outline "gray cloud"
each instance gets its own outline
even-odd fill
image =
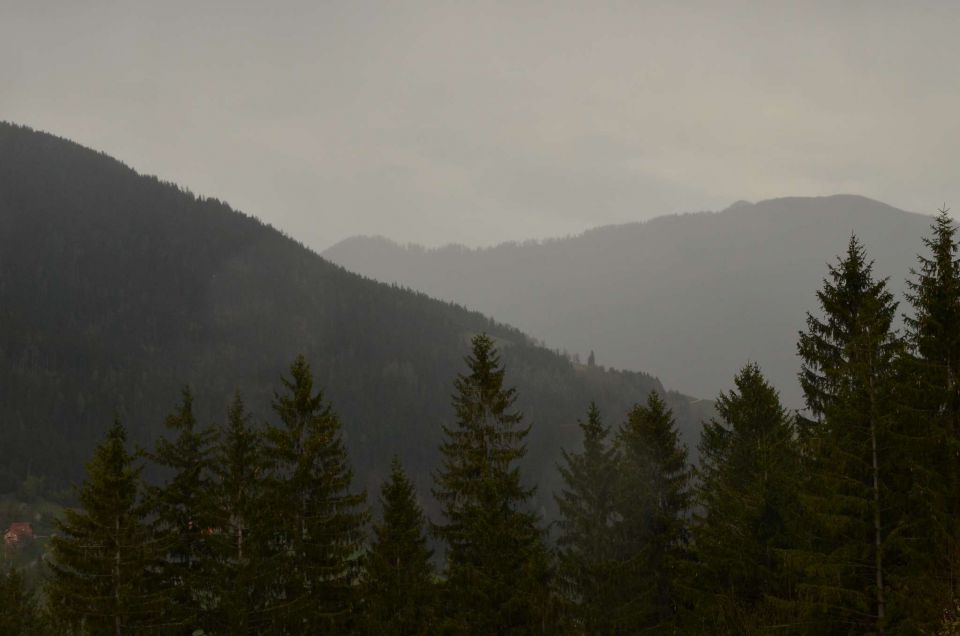
[[[485,243],[574,232],[596,225],[674,212],[724,207],[735,199],[856,192],[925,213],[944,201],[960,204],[955,152],[960,143],[959,9],[952,3],[640,3],[510,3],[12,2],[0,0],[0,117],[54,132],[117,156],[135,167],[224,199],[320,249],[354,233],[380,233],[403,241]]]

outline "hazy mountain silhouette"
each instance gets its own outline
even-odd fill
[[[382,238],[350,238],[328,249],[323,255],[347,268],[379,280],[396,283],[491,314],[582,356],[594,349],[598,362],[624,368],[645,369],[659,376],[668,385],[696,395],[713,396],[727,388],[734,373],[748,360],[758,362],[794,408],[803,403],[797,381],[796,337],[805,320],[805,312],[817,308],[815,294],[826,274],[826,263],[845,250],[851,231],[862,238],[880,276],[889,276],[892,289],[900,292],[932,219],[859,196],[839,195],[819,198],[782,198],[756,203],[738,202],[724,211],[665,216],[645,222],[602,227],[569,238],[474,249],[452,246],[435,249],[398,245]]]
[[[116,415],[129,427],[133,441],[148,445],[163,429],[163,417],[175,407],[182,384],[192,384],[203,423],[219,421],[234,390],[239,388],[259,421],[270,416],[269,401],[289,363],[301,351],[311,361],[316,380],[341,416],[360,485],[378,487],[394,452],[400,455],[423,488],[436,464],[441,422],[451,423],[450,397],[472,334],[485,330],[497,340],[508,368],[508,382],[519,387],[521,409],[533,425],[526,471],[541,484],[540,501],[549,506],[560,446],[576,447],[580,437],[575,422],[596,399],[610,423],[618,424],[629,407],[662,385],[653,376],[575,365],[562,356],[534,344],[521,332],[454,305],[363,278],[329,262],[274,229],[215,200],[199,198],[171,184],[138,174],[114,159],[59,138],[7,123],[0,126],[0,493],[12,489],[29,474],[45,476],[49,488],[58,489],[78,478],[93,446]],[[697,430],[705,404],[671,393],[668,398],[688,435]]]

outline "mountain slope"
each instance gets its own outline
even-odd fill
[[[90,450],[116,414],[129,426],[133,441],[148,445],[162,430],[163,416],[173,408],[183,383],[192,384],[203,421],[219,420],[233,391],[239,388],[257,416],[267,419],[272,391],[295,354],[306,353],[318,381],[341,416],[360,485],[376,487],[388,468],[390,456],[398,452],[424,490],[436,462],[441,423],[450,421],[452,384],[473,333],[485,330],[497,339],[508,367],[508,381],[518,386],[523,410],[534,424],[526,472],[542,483],[540,500],[548,507],[560,445],[574,446],[578,439],[575,420],[595,398],[613,422],[651,390],[664,388],[651,376],[575,366],[561,356],[532,344],[521,332],[450,304],[360,277],[326,261],[279,232],[214,200],[198,198],[168,183],[140,175],[115,160],[56,137],[5,123],[0,128],[0,491],[10,491],[29,474],[46,476],[48,490],[58,490],[79,476]],[[696,429],[703,406],[675,393],[669,397],[688,433]]]
[[[801,406],[795,354],[796,333],[804,326],[805,311],[816,309],[815,291],[826,274],[826,263],[843,251],[852,230],[862,238],[880,276],[891,276],[891,288],[900,291],[932,219],[858,196],[843,195],[819,198],[784,198],[752,204],[740,202],[720,213],[701,213],[661,217],[642,223],[602,227],[572,238],[519,244],[509,243],[486,249],[402,247],[381,238],[351,238],[330,248],[323,255],[349,269],[386,282],[395,282],[493,315],[580,355],[595,350],[598,361],[618,367],[647,369],[684,392],[711,397],[726,389],[737,369],[750,359],[759,363],[792,407]]]

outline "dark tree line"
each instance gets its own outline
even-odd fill
[[[6,633],[52,630],[62,633],[357,634],[747,634],[956,633],[960,560],[960,271],[955,226],[942,211],[912,280],[905,334],[892,329],[899,308],[856,237],[829,271],[797,344],[807,408],[803,415],[788,412],[756,364],[746,364],[717,402],[717,415],[702,428],[698,463],[693,467],[671,410],[657,392],[632,408],[614,430],[593,403],[580,423],[582,448],[562,453],[555,548],[519,469],[529,433],[492,338],[478,334],[454,387],[455,419],[441,430],[441,465],[432,477],[441,518],[428,521],[413,483],[396,459],[380,494],[382,513],[371,527],[365,493],[355,489],[339,418],[320,391],[303,356],[294,361],[273,400],[274,423],[256,427],[238,394],[218,429],[200,428],[189,389],[167,421],[171,436],[143,455],[129,452],[124,427],[117,422],[93,454],[75,508],[66,511],[50,544],[49,575],[40,600],[13,570],[0,579],[1,625]],[[142,476],[144,461],[161,469],[165,479],[150,484]]]
[[[366,494],[355,490],[339,418],[313,381],[311,370],[302,355],[293,362],[272,402],[276,423],[255,427],[238,394],[218,428],[201,428],[193,412],[194,397],[188,388],[166,423],[171,434],[148,452],[131,453],[123,424],[115,423],[88,464],[76,507],[66,510],[49,545],[44,618],[60,633],[280,634],[367,633],[372,634],[475,633],[549,633],[558,619],[551,583],[551,562],[539,516],[528,509],[533,489],[522,484],[518,467],[528,429],[514,408],[515,390],[504,386],[505,371],[490,337],[477,335],[464,373],[455,380],[456,423],[444,429],[443,465],[435,476],[436,495],[444,507],[444,523],[428,524],[413,485],[396,459],[381,492],[382,515],[368,538]],[[5,584],[12,590],[3,610],[41,617],[39,603],[13,571]],[[433,533],[446,548],[446,567],[437,572],[428,534]],[[142,476],[145,463],[161,469],[165,479],[151,484]]]
[[[854,236],[818,291],[819,311],[809,315],[799,338],[800,378],[808,406],[803,414],[788,413],[756,364],[747,364],[735,378],[735,388],[717,399],[717,417],[704,425],[692,481],[679,443],[657,398],[631,412],[614,437],[593,406],[582,426],[583,452],[565,453],[560,471],[567,486],[558,496],[561,514],[557,587],[566,601],[567,630],[587,634],[682,633],[906,634],[957,633],[960,544],[960,274],[956,228],[945,211],[940,211],[911,280],[905,334],[892,328],[899,309],[884,280],[877,279],[863,246]]]

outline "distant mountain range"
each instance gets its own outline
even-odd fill
[[[617,425],[632,404],[665,387],[651,375],[579,365],[538,345],[520,331],[458,306],[349,273],[268,226],[216,200],[197,197],[172,184],[139,174],[115,160],[55,136],[0,122],[0,492],[11,491],[29,475],[45,477],[48,495],[63,498],[66,485],[78,479],[92,448],[116,415],[130,428],[132,441],[149,446],[163,430],[163,418],[176,404],[182,384],[193,385],[200,417],[205,424],[220,420],[231,394],[238,388],[259,420],[268,418],[271,393],[296,354],[307,354],[317,381],[342,418],[359,485],[376,491],[394,453],[400,455],[426,495],[431,470],[436,467],[442,423],[452,423],[450,397],[472,335],[485,330],[495,338],[508,368],[507,382],[518,387],[521,407],[533,427],[524,474],[541,484],[539,501],[544,510],[550,509],[560,449],[580,444],[576,421],[596,399],[610,424]],[[691,444],[711,403],[666,393]]]
[[[597,362],[615,367],[648,370],[684,392],[711,397],[730,386],[735,372],[747,361],[758,362],[791,407],[801,407],[802,399],[796,376],[800,364],[795,355],[796,334],[804,325],[806,311],[817,310],[815,294],[827,272],[826,264],[844,251],[852,231],[863,240],[879,276],[889,276],[891,288],[900,293],[933,219],[859,196],[841,195],[817,198],[782,198],[755,203],[740,202],[723,211],[664,216],[646,222],[602,227],[569,238],[506,244],[480,249],[449,246],[436,249],[400,245],[379,237],[349,238],[323,252],[324,256],[348,269],[377,280],[395,283],[495,316],[582,357],[595,350]]]

